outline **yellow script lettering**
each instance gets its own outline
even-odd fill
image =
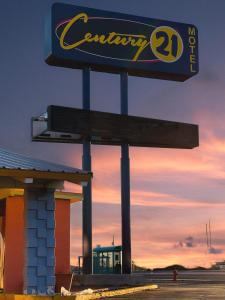
[[[70,29],[75,23],[81,19],[83,19],[84,23],[87,23],[88,21],[88,15],[84,13],[79,13],[81,14],[76,15],[66,26],[63,31],[60,37],[60,46],[65,50],[70,50],[77,47],[85,42],[86,41],[85,37],[84,39],[77,42],[73,44],[69,45],[65,45],[64,41],[66,36]]]
[[[76,48],[85,43],[98,43],[102,45],[108,44],[109,45],[115,45],[119,46],[120,45],[125,47],[129,45],[134,48],[137,47],[138,49],[132,60],[137,62],[141,54],[149,44],[149,42],[145,35],[124,34],[122,33],[110,32],[106,35],[102,34],[92,34],[91,32],[87,32],[81,40],[75,42],[68,45],[65,42],[66,37],[72,26],[80,20],[83,20],[84,23],[88,23],[89,19],[88,15],[85,13],[80,13],[70,20],[65,27],[60,37],[60,46],[65,50],[71,50]]]

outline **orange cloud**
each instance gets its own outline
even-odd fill
[[[200,265],[208,266],[217,260],[224,260],[224,254],[208,254],[206,249],[204,231],[205,224],[209,218],[213,218],[216,224],[213,233],[214,247],[225,251],[224,240],[220,238],[224,235],[225,227],[223,210],[225,206],[223,200],[223,193],[218,194],[218,186],[214,185],[214,180],[219,182],[220,191],[222,191],[221,183],[225,178],[225,139],[216,135],[215,131],[218,127],[223,128],[225,126],[220,118],[216,119],[204,113],[200,116],[196,113],[195,119],[199,117],[200,129],[200,148],[192,150],[153,149],[145,149],[131,148],[130,152],[132,189],[131,190],[132,214],[132,228],[133,258],[137,264],[151,267],[158,267],[177,263],[192,267]],[[120,149],[116,147],[93,147],[93,170],[94,174],[93,185],[93,202],[99,208],[95,211],[93,232],[94,244],[110,245],[112,234],[116,235],[118,243],[120,242]],[[170,191],[163,185],[166,181],[173,186],[187,186],[190,190],[194,187],[200,192],[204,193],[202,198],[192,195],[181,195]],[[74,263],[77,253],[81,253],[81,233],[80,224],[76,224],[76,228],[71,231],[72,256]],[[193,248],[174,249],[173,244],[189,235],[195,235],[197,246]],[[163,182],[157,189],[152,188],[154,184],[148,187],[148,183],[154,182]],[[137,186],[144,181],[144,188]],[[112,212],[112,207],[116,207],[117,213]],[[207,199],[203,200],[206,193]]]

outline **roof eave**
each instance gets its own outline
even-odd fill
[[[39,179],[49,181],[68,181],[75,184],[84,184],[90,181],[92,177],[92,173],[90,172],[82,172],[72,173],[62,172],[44,171],[34,170],[16,169],[0,168],[0,177],[4,177],[19,178],[23,179],[28,178]]]

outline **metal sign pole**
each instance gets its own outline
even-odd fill
[[[82,214],[83,220],[83,274],[92,274],[92,186],[90,181],[87,186],[83,187],[83,210]],[[83,71],[83,109],[90,110],[90,68],[84,68]],[[91,171],[91,143],[88,137],[83,141],[83,170]]]
[[[122,228],[122,274],[131,274],[131,239],[130,216],[130,172],[129,149],[129,145],[124,143],[121,147],[121,206]],[[124,72],[120,74],[121,94],[121,114],[128,115],[128,72]]]

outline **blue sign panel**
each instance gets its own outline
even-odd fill
[[[197,28],[193,25],[147,18],[87,8],[64,4],[57,3],[52,6],[51,16],[46,33],[47,56],[46,62],[51,65],[73,68],[81,68],[88,66],[93,70],[107,72],[118,73],[122,71],[127,71],[130,75],[180,81],[184,81],[198,73],[198,35]]]

